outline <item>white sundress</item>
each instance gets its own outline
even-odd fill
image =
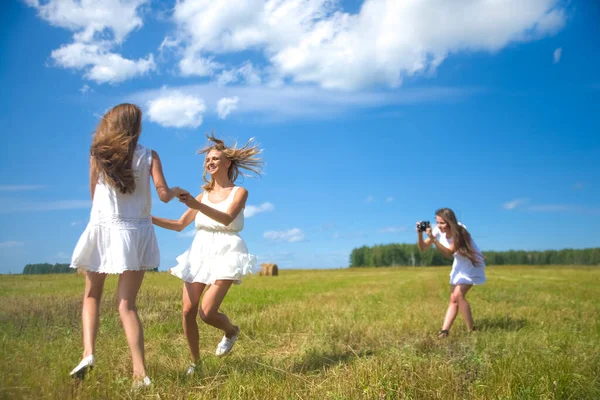
[[[78,268],[88,271],[103,273],[119,274],[129,270],[146,270],[158,267],[160,258],[160,254],[151,218],[150,173],[152,157],[152,151],[138,144],[135,150],[132,165],[135,175],[136,188],[132,194],[123,194],[116,189],[104,183],[101,175],[95,189],[90,220],[76,246],[72,257],[71,268]]]
[[[456,252],[453,255],[453,262],[452,269],[450,273],[450,284],[453,285],[465,284],[474,285],[480,285],[486,282],[484,258],[479,249],[471,238],[471,245],[476,251],[477,265],[474,265],[472,261],[467,257]],[[436,225],[432,232],[439,242],[447,248],[453,243],[453,238],[447,238],[445,234],[441,232]]]
[[[232,222],[226,226],[214,220],[200,212],[197,213],[195,220],[196,233],[189,249],[177,258],[178,264],[170,270],[171,274],[178,277],[187,282],[192,283],[196,282],[210,285],[219,280],[233,280],[235,284],[240,284],[242,276],[252,273],[256,265],[256,257],[249,254],[245,242],[238,234],[244,227],[243,209]],[[225,213],[233,201],[235,193],[239,187],[234,186],[226,199],[218,203],[212,203],[208,198],[208,192],[204,192],[200,202]]]

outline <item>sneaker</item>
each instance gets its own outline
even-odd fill
[[[151,385],[151,381],[148,376],[147,376],[142,379],[141,380],[137,379],[133,382],[131,390],[135,391],[152,386]]]
[[[81,362],[70,372],[70,376],[75,378],[82,379],[85,377],[86,373],[92,370],[94,366],[95,362],[94,355],[89,355],[81,360]]]
[[[221,341],[218,345],[216,351],[216,356],[221,357],[226,355],[231,352],[232,349],[239,335],[240,331],[238,327],[236,334],[230,338],[228,338],[224,335]]]
[[[193,363],[188,368],[186,372],[186,375],[190,376],[194,374],[195,374],[197,366],[197,365]]]

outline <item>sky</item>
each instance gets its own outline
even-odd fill
[[[416,242],[415,221],[435,219],[434,211],[441,207],[452,207],[482,250],[587,248],[600,246],[597,230],[600,219],[600,5],[594,1],[518,0],[493,1],[307,0],[4,0],[0,16],[0,125],[2,141],[0,148],[0,273],[20,273],[27,263],[68,263],[76,243],[89,219],[89,148],[94,130],[102,114],[119,103],[134,102],[145,112],[140,142],[160,154],[168,184],[200,193],[203,159],[195,152],[207,143],[205,133],[213,131],[229,144],[255,138],[263,150],[264,175],[237,181],[249,191],[242,237],[260,262],[277,263],[280,268],[347,268],[351,249],[365,245]],[[167,270],[192,242],[192,225],[181,233],[156,228],[161,255],[161,270]],[[153,192],[153,215],[176,219],[186,210],[180,202],[161,203]]]

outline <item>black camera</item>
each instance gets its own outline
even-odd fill
[[[421,232],[425,232],[427,228],[430,228],[430,222],[428,221],[421,221],[418,225],[418,230]]]

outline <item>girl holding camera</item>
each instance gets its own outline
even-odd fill
[[[458,312],[460,310],[469,331],[475,330],[470,305],[466,299],[466,295],[473,285],[483,284],[486,280],[484,258],[465,226],[457,222],[454,212],[448,208],[443,208],[436,211],[436,227],[432,229],[428,223],[417,222],[418,244],[419,249],[423,251],[433,244],[438,251],[446,258],[453,258],[453,263],[450,275],[451,294],[449,303],[442,328],[438,334],[438,338],[444,338],[449,335],[449,331]],[[423,231],[428,235],[424,240]]]

